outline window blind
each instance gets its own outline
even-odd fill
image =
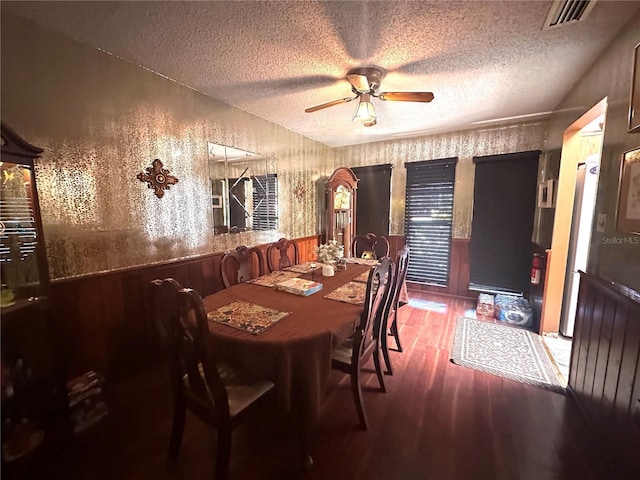
[[[471,236],[469,249],[470,261],[470,289],[484,291],[499,291],[525,293],[529,291],[529,287],[532,256],[532,236],[534,221],[539,151],[524,152],[480,157],[474,157],[475,169],[474,198]]]
[[[392,168],[391,164],[360,167],[350,167],[359,180],[358,184],[356,210],[356,234],[362,234],[373,233],[377,235],[388,236],[389,232],[391,177]]]
[[[455,171],[457,158],[405,163],[407,173],[405,211],[405,240],[411,251],[411,255],[407,273],[407,280],[441,286],[448,286],[449,276]]]
[[[276,174],[268,174],[252,177],[253,190],[252,194],[253,210],[253,219],[252,226],[253,230],[278,230],[278,187]]]

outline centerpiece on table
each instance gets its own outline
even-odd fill
[[[314,249],[319,262],[323,263],[323,276],[331,276],[334,274],[336,261],[344,256],[344,249],[343,245],[338,244],[336,240],[331,240],[326,243],[318,246]]]

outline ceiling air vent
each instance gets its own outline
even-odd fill
[[[585,19],[593,8],[597,0],[554,0],[552,4],[544,25],[542,30],[558,27],[580,21]]]

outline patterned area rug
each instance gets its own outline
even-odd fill
[[[451,361],[455,364],[561,393],[565,391],[540,337],[532,332],[523,329],[481,321],[475,319],[460,317],[457,322],[451,355]]]

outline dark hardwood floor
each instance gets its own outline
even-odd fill
[[[448,361],[456,318],[475,307],[472,302],[412,291],[410,304],[400,309],[399,326],[405,352],[392,352],[395,374],[386,378],[387,394],[374,391],[377,384],[374,373],[365,374],[369,388],[364,394],[371,425],[368,431],[357,430],[358,421],[347,377],[336,372],[332,373],[330,390],[311,443],[315,464],[308,473],[298,470],[296,439],[289,427],[286,415],[269,402],[234,433],[230,479],[437,479],[475,480],[490,479],[616,479],[608,470],[570,397],[457,366]],[[210,479],[213,471],[212,450],[216,438],[198,420],[189,415],[179,465],[171,472],[165,466],[165,455],[169,439],[171,404],[166,368],[162,365],[109,392],[110,414],[102,424],[76,437],[73,443],[48,464],[37,478],[158,480],[165,479]]]

